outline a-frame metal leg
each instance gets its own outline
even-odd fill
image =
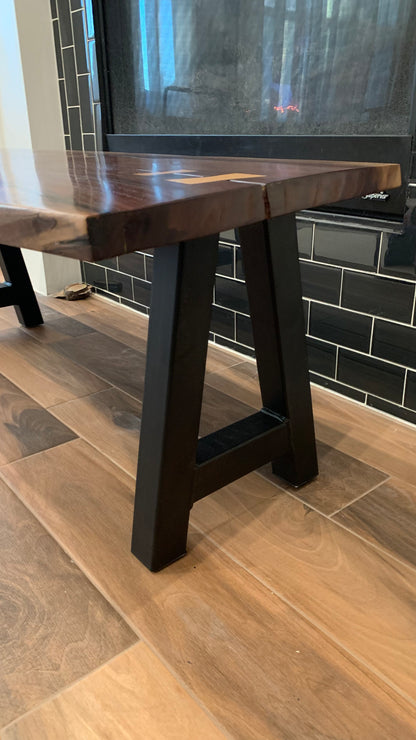
[[[14,305],[19,321],[27,327],[34,327],[43,323],[43,319],[39,307],[27,270],[20,248],[0,245],[0,264],[4,277],[8,284],[3,284],[0,289],[0,307]]]
[[[144,397],[132,540],[132,551],[150,570],[157,571],[185,554],[189,514],[192,503],[193,484],[213,290],[218,248],[218,234],[156,250],[155,255]]]
[[[300,275],[298,257],[295,215],[290,214],[248,226],[239,229],[252,322],[260,386],[264,408],[289,420],[290,452],[273,460],[273,471],[294,485],[299,486],[314,478],[318,472],[310,389],[308,374]]]

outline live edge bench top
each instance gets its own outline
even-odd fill
[[[199,157],[82,152],[32,152],[28,150],[0,150],[0,243],[85,260],[95,261],[140,249],[144,250],[198,237],[257,222],[276,216],[401,186],[400,165],[349,162]]]

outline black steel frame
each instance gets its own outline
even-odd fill
[[[10,306],[14,306],[19,322],[27,327],[34,327],[43,323],[43,318],[34,292],[31,283],[23,257],[20,249],[16,247],[12,247],[4,245],[0,245],[0,266],[6,282],[0,284],[0,307]]]
[[[298,487],[316,476],[318,471],[307,363],[295,218],[292,214],[241,228],[240,233],[252,321],[263,408],[259,412],[198,440],[198,436],[213,289],[218,246],[218,235],[198,239],[155,251],[145,386],[133,526],[132,551],[151,571],[157,571],[185,554],[190,510],[194,502],[270,461],[274,472]]]

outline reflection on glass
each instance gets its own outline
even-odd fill
[[[110,80],[117,132],[138,133],[369,134],[408,134],[416,52],[416,3],[412,0],[251,0],[161,0],[104,0],[106,19]]]

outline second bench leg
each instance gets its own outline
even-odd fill
[[[290,214],[247,226],[239,229],[246,279],[261,393],[264,408],[289,419],[291,453],[273,462],[273,471],[294,485],[299,486],[315,477],[318,472],[309,379],[308,373],[295,215]]]

